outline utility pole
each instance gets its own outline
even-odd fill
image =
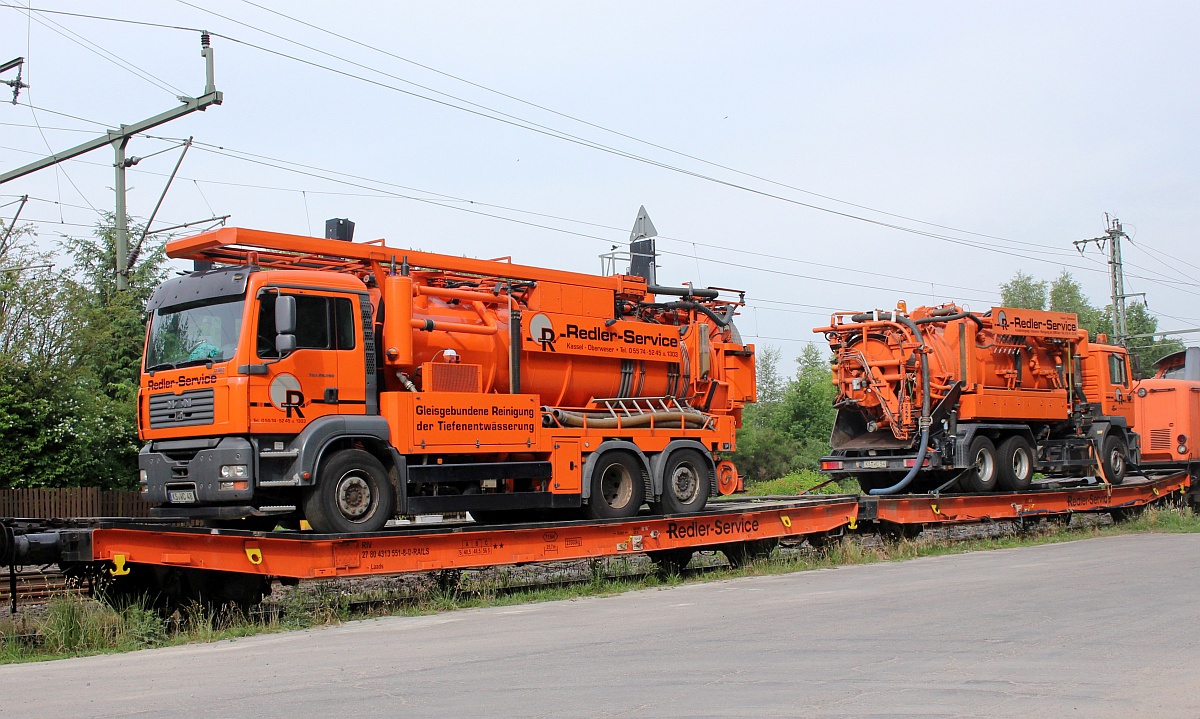
[[[205,31],[201,35],[201,55],[206,61],[206,83],[203,95],[197,98],[179,96],[182,105],[132,125],[121,125],[119,130],[108,130],[106,135],[0,175],[0,184],[54,165],[110,144],[115,151],[116,235],[116,275],[118,290],[128,289],[128,219],[126,211],[126,169],[137,164],[141,158],[135,157],[126,157],[125,151],[130,138],[137,134],[196,111],[204,111],[209,105],[221,105],[224,95],[215,88],[213,50],[210,43],[210,35]]]
[[[1074,246],[1082,253],[1088,244],[1095,243],[1102,252],[1107,248],[1110,271],[1110,283],[1113,312],[1113,323],[1114,341],[1119,344],[1123,343],[1128,337],[1126,298],[1144,296],[1144,293],[1125,294],[1121,253],[1121,238],[1128,238],[1119,219],[1111,217],[1106,213],[1107,228],[1105,237],[1100,237],[1073,241]]]

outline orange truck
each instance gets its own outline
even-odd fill
[[[1136,383],[1134,405],[1137,430],[1145,441],[1141,454],[1142,466],[1189,469],[1195,475],[1200,466],[1200,402],[1200,347],[1191,347],[1164,357],[1155,364],[1155,375]]]
[[[140,490],[155,516],[232,520],[245,527],[304,518],[320,533],[376,531],[396,515],[469,511],[478,518],[513,519],[551,510],[581,509],[590,518],[634,517],[644,503],[661,513],[698,512],[712,495],[736,492],[741,482],[730,459],[744,403],[755,400],[754,346],[743,343],[732,321],[744,297],[732,291],[655,285],[653,253],[634,252],[631,273],[601,276],[389,247],[381,241],[352,242],[353,223],[331,220],[325,239],[229,228],[169,242],[167,256],[198,261],[198,271],[165,282],[151,298],[139,396]]]
[[[834,313],[830,325],[813,330],[825,334],[832,351],[837,413],[831,441],[832,454],[822,459],[821,470],[835,477],[854,476],[870,494],[891,494],[907,489],[957,489],[965,492],[1020,491],[1028,488],[1035,472],[1078,476],[1096,471],[1111,484],[1119,484],[1138,459],[1139,437],[1133,432],[1134,406],[1128,355],[1125,348],[1091,341],[1073,314],[998,307],[979,315],[952,304],[908,310],[902,304],[896,310]]]

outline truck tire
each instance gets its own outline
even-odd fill
[[[586,515],[593,519],[627,518],[636,516],[644,501],[644,484],[640,462],[631,453],[621,450],[614,450],[602,454],[593,467],[589,481],[591,492],[586,509]]]
[[[1003,441],[997,451],[998,457],[998,466],[997,485],[1001,490],[1012,491],[1024,491],[1028,489],[1031,483],[1036,463],[1036,459],[1033,448],[1025,438],[1015,434]]]
[[[1101,460],[1104,479],[1114,485],[1122,484],[1128,471],[1128,446],[1126,441],[1120,434],[1111,433],[1104,439]]]
[[[319,469],[317,483],[306,491],[303,500],[305,517],[316,532],[333,534],[380,531],[393,516],[395,505],[394,491],[385,469],[380,461],[368,452],[358,449],[344,449],[336,452],[323,460]]]
[[[661,501],[663,513],[670,514],[698,512],[703,509],[709,496],[712,478],[709,464],[699,451],[692,449],[681,449],[672,453],[668,458],[663,477],[663,487]]]
[[[967,456],[968,461],[973,465],[973,469],[959,482],[964,491],[974,493],[984,493],[993,491],[997,483],[997,455],[995,447],[991,440],[985,436],[977,436],[971,443]]]

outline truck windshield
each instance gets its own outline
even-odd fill
[[[146,370],[171,369],[194,364],[222,362],[232,359],[236,351],[243,320],[244,299],[239,297],[223,298],[215,303],[178,309],[168,308],[155,311],[151,319],[145,364]]]

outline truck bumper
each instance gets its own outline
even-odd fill
[[[254,494],[256,465],[253,446],[243,436],[150,442],[141,449],[138,460],[143,500],[153,504],[173,506],[182,508],[218,504],[248,504]],[[246,467],[244,476],[221,476],[222,466],[242,466]]]
[[[909,455],[868,456],[863,457],[839,455],[823,457],[820,464],[821,472],[834,476],[845,476],[878,472],[894,473],[905,472],[913,467],[916,461],[916,453]],[[934,469],[945,468],[939,451],[929,450],[922,464],[924,469]]]

